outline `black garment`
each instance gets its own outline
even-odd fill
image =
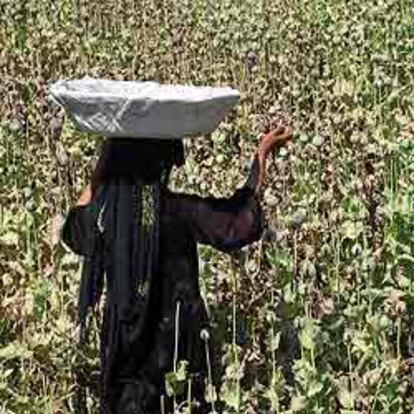
[[[133,179],[120,178],[108,179],[88,206],[73,208],[68,215],[63,231],[63,241],[76,253],[85,257],[80,296],[80,319],[84,320],[86,309],[97,302],[102,286],[102,273],[106,274],[107,297],[102,335],[101,368],[104,373],[101,392],[101,412],[112,414],[160,414],[160,396],[165,394],[165,374],[173,369],[175,334],[175,320],[178,312],[179,327],[178,360],[186,359],[189,363],[188,369],[192,376],[193,397],[201,403],[197,412],[208,412],[208,406],[204,401],[204,383],[206,375],[204,343],[200,336],[201,329],[208,328],[208,318],[199,292],[197,243],[211,245],[225,252],[232,252],[256,240],[261,236],[263,224],[259,201],[254,194],[257,165],[255,161],[248,183],[228,199],[203,198],[184,194],[175,194],[156,186],[152,188],[154,200],[158,200],[158,217],[150,223],[155,226],[147,235],[157,235],[141,238],[149,246],[158,236],[158,245],[152,258],[156,263],[141,262],[147,270],[141,269],[134,279],[134,256],[150,249],[145,248],[135,252],[130,238],[123,236],[130,226],[134,238],[134,221],[127,218],[134,217],[133,202],[135,183]],[[171,401],[166,398],[166,412],[169,412]],[[109,200],[119,200],[111,206]],[[137,186],[142,192],[145,186]]]

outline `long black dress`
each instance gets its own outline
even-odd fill
[[[69,213],[63,231],[63,241],[76,253],[84,257],[84,267],[80,293],[80,316],[83,321],[86,308],[96,303],[103,284],[102,274],[106,275],[106,305],[102,330],[101,359],[102,382],[101,387],[101,412],[113,414],[153,414],[161,412],[161,395],[165,395],[165,374],[173,370],[175,345],[175,322],[178,316],[178,360],[189,361],[188,370],[192,379],[192,397],[200,403],[193,409],[193,413],[208,413],[209,406],[204,400],[204,389],[206,377],[206,364],[205,345],[200,335],[201,331],[209,326],[206,310],[200,295],[197,243],[207,244],[225,252],[232,252],[260,238],[263,224],[259,200],[254,192],[258,167],[256,158],[246,185],[229,198],[203,198],[191,195],[173,193],[164,188],[159,189],[159,214],[156,231],[152,232],[159,240],[155,257],[157,261],[154,273],[145,279],[133,280],[130,270],[134,265],[134,256],[141,254],[139,249],[135,252],[130,239],[118,236],[122,233],[122,226],[131,226],[131,222],[124,220],[132,214],[130,209],[133,204],[134,192],[129,190],[135,184],[133,180],[117,177],[97,191],[97,195],[89,205],[75,207]],[[113,209],[105,203],[111,191],[117,191],[118,203]],[[165,412],[171,412],[171,399],[165,397]],[[146,238],[147,249],[154,246],[154,240]]]

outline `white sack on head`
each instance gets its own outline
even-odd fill
[[[229,87],[202,87],[178,85],[162,85],[155,82],[125,81],[118,81],[86,78],[80,80],[58,81],[51,86],[50,91],[52,99],[65,108],[71,116],[75,124],[81,131],[101,134],[110,137],[176,138],[212,132],[223,119],[230,109],[236,105],[240,96],[238,91]]]

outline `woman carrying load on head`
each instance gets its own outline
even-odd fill
[[[171,193],[167,187],[169,173],[174,165],[179,166],[184,163],[183,145],[180,140],[134,139],[115,138],[106,140],[91,182],[67,217],[63,230],[63,242],[84,259],[79,301],[79,311],[83,341],[85,320],[88,308],[96,306],[105,283],[106,296],[101,334],[101,371],[100,412],[106,414],[150,414],[171,412],[172,402],[165,394],[165,374],[173,370],[176,360],[186,360],[191,381],[192,399],[198,401],[191,413],[208,413],[210,408],[204,399],[204,385],[206,377],[206,359],[204,343],[199,333],[209,326],[206,310],[200,296],[198,275],[197,243],[209,244],[224,252],[231,252],[259,239],[262,233],[263,223],[260,205],[266,158],[272,149],[284,146],[291,138],[291,129],[280,127],[265,135],[258,147],[247,182],[229,198],[202,198],[197,196]],[[181,400],[177,395],[177,403],[187,400],[187,390]]]

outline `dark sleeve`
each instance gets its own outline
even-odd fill
[[[81,326],[81,341],[84,341],[84,326],[88,309],[98,303],[103,288],[104,272],[102,256],[102,249],[103,241],[102,236],[98,229],[96,214],[93,213],[92,204],[84,206],[76,206],[70,210],[63,227],[61,236],[64,243],[75,253],[84,257],[82,269],[78,300],[78,315]]]
[[[89,204],[85,206],[77,206],[72,208],[69,212],[66,218],[62,231],[62,240],[75,254],[86,257],[92,257],[94,253],[97,240],[100,236],[96,222],[96,218],[91,209]]]
[[[186,221],[195,240],[201,243],[211,245],[222,251],[231,252],[260,239],[263,229],[263,219],[259,197],[255,192],[257,181],[257,163],[255,159],[249,178],[244,187],[238,190],[229,198],[205,198],[189,195],[173,195],[173,203],[175,211]]]

